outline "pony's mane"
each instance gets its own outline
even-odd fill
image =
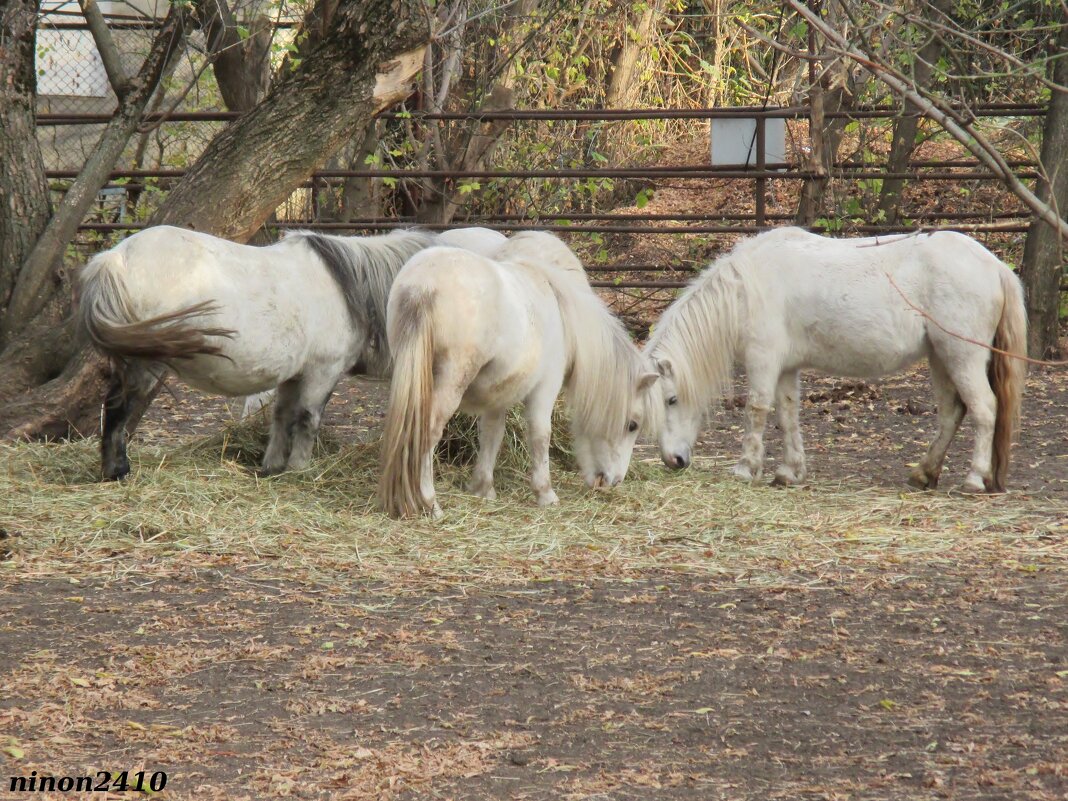
[[[566,388],[569,409],[575,429],[592,434],[615,437],[625,430],[633,410],[630,404],[640,376],[651,370],[624,326],[589,285],[580,261],[560,239],[548,234],[523,233],[512,237],[499,254],[500,259],[520,261],[538,268],[550,284],[560,308],[564,331],[567,366]],[[661,404],[649,402],[650,393],[643,393],[643,420],[648,419]]]
[[[367,332],[366,344],[362,356],[365,369],[371,374],[384,374],[389,368],[390,356],[386,342],[386,306],[394,278],[406,261],[417,252],[434,244],[435,234],[419,229],[396,230],[386,235],[363,237],[338,237],[303,231],[292,232],[286,238],[299,238],[320,258],[339,288],[354,327]]]
[[[713,398],[730,393],[735,359],[742,327],[757,300],[753,283],[749,279],[750,252],[760,237],[740,242],[733,250],[717,259],[693,281],[664,313],[655,326],[645,349],[653,359],[670,361],[678,397],[687,405],[705,405]]]

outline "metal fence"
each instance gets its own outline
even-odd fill
[[[569,181],[596,178],[631,179],[649,182],[670,179],[684,181],[717,179],[748,184],[751,192],[751,206],[742,212],[677,213],[604,213],[558,210],[461,218],[449,226],[479,225],[503,231],[542,230],[571,233],[681,235],[750,234],[774,225],[792,222],[793,214],[769,213],[766,201],[769,181],[800,181],[821,176],[794,163],[765,161],[763,129],[769,119],[807,120],[808,108],[738,108],[503,111],[486,113],[405,114],[406,119],[504,121],[515,124],[533,121],[579,121],[600,123],[629,120],[704,120],[748,118],[756,120],[755,157],[751,166],[714,166],[708,163],[661,166],[567,168],[555,166],[517,170],[401,170],[379,169],[323,170],[316,172],[304,188],[323,187],[352,178],[475,180],[538,180]],[[848,230],[860,233],[882,233],[945,229],[981,234],[1018,234],[1026,231],[1031,215],[1026,209],[984,208],[972,210],[905,212],[906,224],[853,224]],[[891,173],[875,164],[837,163],[828,177],[841,180],[903,178],[915,182],[997,182],[997,177],[974,160],[914,161],[906,172]],[[592,264],[590,272],[624,275],[625,279],[597,280],[596,285],[625,289],[675,288],[684,285],[678,272],[701,267],[697,264],[672,267],[650,263]],[[379,231],[414,224],[412,217],[365,217],[342,223],[293,218],[271,224],[279,229],[294,227],[340,232]],[[109,188],[126,192],[137,190],[149,179],[162,189],[185,174],[183,169],[116,170]],[[38,116],[38,126],[56,129],[72,126],[98,125],[107,121],[109,115],[45,111]],[[149,117],[147,123],[221,124],[238,116],[227,112],[177,112],[164,117]],[[1039,106],[1000,104],[975,110],[976,117],[1041,117],[1046,110]],[[856,120],[893,118],[901,112],[887,108],[864,108],[832,115]],[[122,220],[113,222],[86,222],[82,230],[101,232],[130,231],[144,227],[144,223]],[[1022,178],[1037,178],[1036,163],[1016,160],[1010,164]],[[51,169],[47,177],[58,181],[78,174],[74,169]]]

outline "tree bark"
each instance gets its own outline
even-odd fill
[[[50,214],[50,199],[44,164],[37,137],[35,108],[36,80],[35,38],[39,0],[11,0],[0,13],[0,331],[5,328],[6,310],[17,281],[21,265],[47,224]]]
[[[891,147],[886,170],[891,173],[900,173],[906,171],[915,148],[921,113],[915,104],[905,100],[903,114],[894,123]],[[938,60],[943,48],[942,41],[936,33],[931,31],[927,40],[918,51],[914,64],[913,79],[917,86],[928,86],[934,73],[933,65]],[[899,215],[901,195],[907,180],[899,178],[885,178],[882,185],[877,209],[882,212],[883,221],[888,224],[896,224]],[[946,13],[952,9],[953,0],[933,0],[932,6],[937,12]]]
[[[631,107],[637,98],[638,87],[639,63],[642,51],[647,45],[655,23],[659,17],[663,0],[649,0],[647,5],[641,11],[635,25],[625,24],[622,40],[612,60],[611,75],[605,98],[605,106],[610,109]]]
[[[1060,302],[1060,285],[1066,271],[1065,241],[1058,230],[1047,222],[1036,217],[1028,231],[1021,268],[1029,321],[1029,352],[1032,357],[1041,359],[1054,355],[1057,349]],[[1068,166],[1064,162],[1068,147],[1068,93],[1053,90],[1045,122],[1040,160],[1048,181],[1041,180],[1036,193],[1042,201],[1052,205],[1062,219],[1068,220]],[[1068,57],[1062,55],[1068,51],[1068,24],[1060,28],[1057,51],[1061,54],[1053,70],[1053,82],[1061,86],[1068,86]]]
[[[418,70],[429,33],[420,0],[342,0],[320,42],[277,82],[264,101],[220,133],[164,201],[150,222],[185,226],[243,242],[259,228],[270,213],[346,140],[360,135],[377,111],[407,95],[409,78]],[[0,433],[9,438],[54,438],[96,432],[108,366],[103,359],[84,347],[72,358],[63,374],[0,409]],[[144,409],[135,410],[135,422]]]
[[[55,288],[56,267],[61,264],[66,246],[74,237],[87,212],[142,120],[146,106],[169,65],[174,66],[171,54],[184,37],[182,30],[182,13],[176,6],[168,15],[155,37],[150,52],[137,76],[126,83],[126,89],[115,112],[78,176],[71,185],[22,267],[9,303],[0,334],[0,341],[5,341],[28,324],[50,299]]]
[[[339,5],[330,31],[312,51],[275,85],[263,102],[217,135],[149,222],[182,226],[245,242],[303,181],[346,141],[360,135],[378,111],[407,95],[409,78],[418,70],[429,34],[421,4],[415,0],[347,0]]]

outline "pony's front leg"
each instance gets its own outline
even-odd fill
[[[732,471],[736,477],[749,481],[759,480],[762,476],[765,450],[763,438],[774,389],[778,379],[778,372],[753,370],[751,360],[747,365],[750,387],[745,409],[746,419],[746,431],[742,443],[742,455]]]
[[[301,385],[297,405],[293,412],[290,424],[290,452],[285,465],[290,469],[303,469],[310,461],[321,422],[323,411],[332,394],[337,378],[341,373],[341,368],[326,371],[314,381],[304,380]]]
[[[505,432],[507,410],[483,413],[478,419],[479,439],[479,451],[476,463],[467,489],[469,493],[491,500],[496,498],[493,475],[496,462]]]
[[[550,446],[552,409],[555,402],[555,393],[551,394],[546,397],[536,394],[530,397],[525,404],[524,416],[527,424],[528,434],[528,444],[530,451],[532,464],[531,483],[539,506],[555,505],[560,501],[551,485],[550,476],[549,453]]]
[[[258,475],[265,477],[283,472],[289,459],[292,446],[292,437],[294,418],[298,411],[300,392],[300,381],[292,380],[283,383],[278,388],[274,409],[268,443]]]
[[[780,377],[776,389],[776,409],[783,434],[784,450],[784,459],[775,472],[773,484],[783,486],[801,483],[806,477],[805,457],[800,429],[799,414],[800,383],[798,370],[785,371]]]

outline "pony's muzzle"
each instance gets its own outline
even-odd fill
[[[689,454],[675,454],[671,455],[662,455],[662,460],[667,467],[674,470],[679,470],[687,468],[690,463],[690,459]]]

